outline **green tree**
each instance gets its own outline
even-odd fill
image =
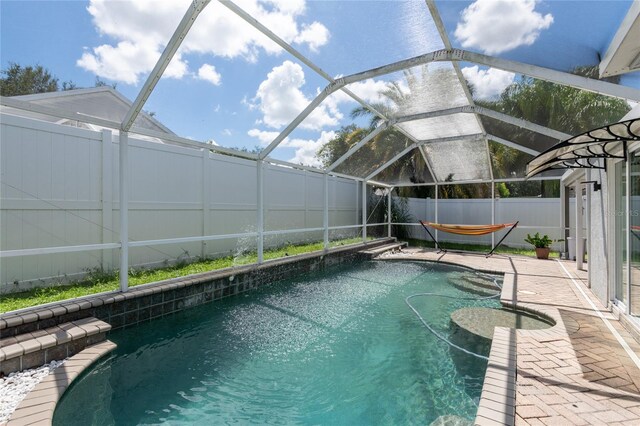
[[[541,80],[525,77],[506,88],[498,100],[489,102],[485,101],[476,101],[479,105],[556,130],[574,135],[620,120],[630,109],[629,103],[623,100]],[[504,178],[523,176],[526,165],[533,156],[490,140],[489,145],[494,176]],[[559,141],[497,120],[482,118],[488,132],[504,138],[540,151],[548,149]],[[511,182],[506,184],[511,196],[530,196],[557,197],[559,193],[559,185],[556,181],[537,182],[532,181],[519,183]],[[590,78],[598,78],[598,67],[577,67],[573,73]],[[619,78],[606,79],[614,83],[618,83]]]
[[[73,90],[78,88],[76,84],[72,81],[70,80],[62,83],[62,85],[61,90],[64,91]]]
[[[117,88],[117,83],[108,84],[108,83],[101,79],[99,78],[101,77],[96,76],[95,80],[94,87],[104,87],[106,86],[115,89]]]
[[[53,92],[58,90],[58,79],[47,70],[40,65],[23,67],[15,63],[10,63],[8,68],[0,72],[4,77],[0,79],[0,95],[5,96],[13,96],[49,92]]]

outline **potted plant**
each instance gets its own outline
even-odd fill
[[[548,237],[548,235],[541,236],[538,232],[534,235],[527,234],[527,237],[524,241],[531,244],[535,247],[536,255],[538,259],[548,259],[549,254],[550,250],[550,246],[554,241]]]

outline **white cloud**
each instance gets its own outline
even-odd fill
[[[332,131],[323,131],[321,134],[319,139],[315,140],[310,140],[294,139],[288,143],[288,146],[296,148],[294,157],[289,160],[290,162],[300,164],[317,167],[323,166],[316,156],[318,149],[335,137],[336,133]]]
[[[336,133],[333,131],[322,131],[318,140],[308,139],[295,139],[285,138],[278,147],[295,148],[295,156],[288,161],[295,163],[318,167],[322,165],[316,157],[316,153],[318,149],[335,137]],[[261,146],[265,147],[271,143],[280,132],[266,131],[256,129],[252,129],[247,132],[249,136],[257,138]]]
[[[455,36],[465,48],[476,48],[488,54],[497,54],[514,49],[520,46],[533,44],[543,30],[548,29],[553,22],[553,16],[549,14],[543,15],[534,10],[539,0],[477,0],[461,12],[461,20],[458,24],[454,33]]]
[[[381,94],[387,87],[388,83],[380,80],[367,79],[363,81],[358,82],[348,85],[348,89],[366,102],[371,104],[374,103],[389,103],[389,99]],[[339,91],[330,96],[328,100],[335,102],[336,104],[350,102],[357,102],[346,93]]]
[[[301,44],[308,44],[310,49],[315,52],[320,47],[326,44],[329,39],[329,33],[328,29],[318,22],[314,22],[310,25],[304,25],[302,31],[292,40],[296,43]]]
[[[189,73],[188,68],[188,61],[182,59],[182,54],[179,52],[174,56],[163,74],[163,77],[173,78],[180,79]],[[154,66],[157,60],[157,58],[154,62]]]
[[[462,72],[464,76],[474,87],[474,96],[480,99],[487,99],[495,97],[501,94],[503,90],[511,84],[514,80],[515,74],[510,72],[491,68],[484,70],[475,65],[475,66],[462,68]]]
[[[152,69],[159,56],[156,51],[156,46],[148,46],[143,43],[134,44],[128,41],[119,42],[116,47],[109,45],[102,45],[93,49],[93,53],[87,52],[83,53],[82,57],[77,61],[77,65],[102,77],[130,84],[135,84],[138,79],[138,69]]]
[[[77,61],[77,65],[100,76],[130,84],[136,84],[144,74],[150,72],[191,2],[187,0],[160,1],[154,0],[129,0],[125,1],[91,0],[87,9],[98,32],[113,39],[114,44],[104,44],[90,49]],[[177,54],[184,55],[191,53],[209,54],[226,58],[242,58],[248,61],[256,61],[262,50],[268,54],[279,54],[283,50],[267,37],[244,22],[235,14],[218,2],[211,2],[200,14],[183,43]],[[246,0],[241,3],[241,7],[252,16],[272,29],[287,42],[307,46],[313,51],[328,43],[329,31],[319,22],[301,23],[305,7],[305,0],[290,1]],[[179,78],[189,74],[187,63],[178,58],[168,68],[165,76]]]
[[[222,134],[226,136],[230,136],[232,135],[232,131],[229,129],[225,128],[224,130],[223,128]]]
[[[273,68],[258,88],[254,101],[257,107],[263,114],[262,122],[269,127],[279,129],[290,123],[311,101],[300,89],[305,83],[303,70],[300,65],[287,60],[281,65]],[[312,112],[299,126],[304,129],[318,130],[326,126],[337,126],[343,117],[335,105],[330,103],[323,103]]]
[[[198,78],[209,82],[215,85],[220,85],[221,81],[221,76],[216,70],[215,66],[208,64],[204,64],[199,68],[198,73]]]
[[[114,46],[106,44],[93,48],[91,52],[84,52],[81,58],[76,61],[77,65],[100,76],[111,80],[123,82],[129,84],[137,84],[141,70],[150,71],[154,66],[160,56],[157,46],[151,45],[144,41],[137,43],[123,41]],[[182,60],[181,55],[177,54],[172,60],[162,76],[180,79],[186,75],[188,71],[187,62]]]
[[[249,136],[257,138],[259,141],[261,146],[266,146],[269,144],[278,136],[279,132],[269,131],[264,131],[257,129],[252,129],[247,132]]]

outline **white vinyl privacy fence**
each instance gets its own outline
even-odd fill
[[[132,267],[149,266],[202,257],[237,256],[246,252],[257,252],[261,219],[264,248],[324,239],[324,203],[327,196],[328,241],[362,235],[362,182],[328,175],[326,195],[324,188],[325,174],[213,153],[207,150],[164,144],[158,140],[138,139],[131,134],[128,139],[128,193],[129,263]],[[53,278],[69,278],[95,268],[118,269],[120,249],[119,174],[119,135],[111,130],[94,131],[2,114],[0,154],[1,179],[0,198],[0,294],[43,284]],[[560,201],[556,199],[496,199],[495,204],[495,223],[520,221],[520,226],[505,242],[511,246],[525,246],[523,239],[527,232],[539,231],[560,238]],[[436,200],[408,199],[413,218],[444,223],[492,224],[491,200],[439,200],[436,217]],[[491,237],[466,237],[439,233],[440,240],[491,244]],[[410,226],[414,237],[424,239],[426,234],[421,227]],[[257,213],[261,202],[264,213],[261,218]],[[263,187],[263,197],[258,197],[260,181]],[[258,176],[258,164],[262,164],[262,177]]]
[[[3,292],[18,288],[13,283],[74,275],[93,268],[117,269],[119,247],[118,136],[110,131],[99,132],[59,125],[3,114],[1,122],[1,205],[0,272]],[[256,250],[257,184],[256,162],[195,149],[173,146],[129,136],[129,259],[132,266],[159,264],[185,258],[226,256]],[[323,240],[324,178],[322,174],[264,163],[264,247],[283,245],[288,242],[319,241]],[[356,181],[328,176],[329,227],[331,239],[360,235],[359,185]],[[112,243],[111,249],[85,247],[80,251],[64,252],[78,246],[94,245]],[[33,249],[36,254],[12,256],[10,251]],[[144,241],[178,239],[171,244],[152,244]],[[204,241],[187,241],[192,237],[212,236]]]
[[[495,198],[495,219],[492,219],[492,199],[441,199],[437,201],[437,217],[436,213],[436,200],[428,198],[424,199],[408,198],[408,207],[412,216],[417,220],[449,224],[494,224],[519,222],[518,226],[508,235],[503,244],[510,247],[531,248],[529,244],[525,243],[524,239],[528,233],[533,234],[537,232],[548,235],[555,240],[563,238],[563,234],[561,226],[561,202],[559,198]],[[492,244],[492,235],[476,236],[469,236],[438,232],[437,237],[439,241],[475,244]],[[412,237],[419,239],[430,240],[425,230],[420,226],[411,226]],[[502,230],[495,234],[495,243],[506,234],[507,230]],[[562,244],[554,244],[552,248],[559,251]],[[569,206],[572,213],[574,204],[573,199]],[[570,218],[574,219],[574,214],[570,213]],[[436,231],[429,229],[434,235]]]

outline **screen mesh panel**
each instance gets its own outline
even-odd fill
[[[431,162],[436,179],[441,182],[445,181],[450,182],[472,180],[490,179],[490,166],[488,161],[485,142],[481,140],[455,140],[453,141],[429,143],[422,146]]]
[[[521,128],[515,125],[504,122],[490,117],[480,116],[483,125],[487,134],[496,136],[521,146],[527,148],[542,152],[559,142],[557,139]]]
[[[336,172],[364,178],[373,172],[413,143],[412,141],[396,129],[391,128],[382,132],[368,142],[335,169]]]
[[[306,3],[306,16],[322,16],[321,22],[328,30],[331,36],[325,48],[313,53],[314,60],[320,67],[331,75],[346,75],[369,69],[444,48],[436,27],[425,3],[421,1],[404,1],[400,2],[384,1],[332,1],[328,2],[314,1]]]
[[[419,149],[414,149],[399,159],[387,168],[374,177],[373,179],[377,181],[393,185],[397,185],[419,183],[434,183],[433,179]]]
[[[476,119],[473,114],[462,113],[445,116],[429,118],[411,121],[398,124],[398,126],[404,130],[417,140],[427,140],[439,138],[452,137],[477,134],[483,133]]]

